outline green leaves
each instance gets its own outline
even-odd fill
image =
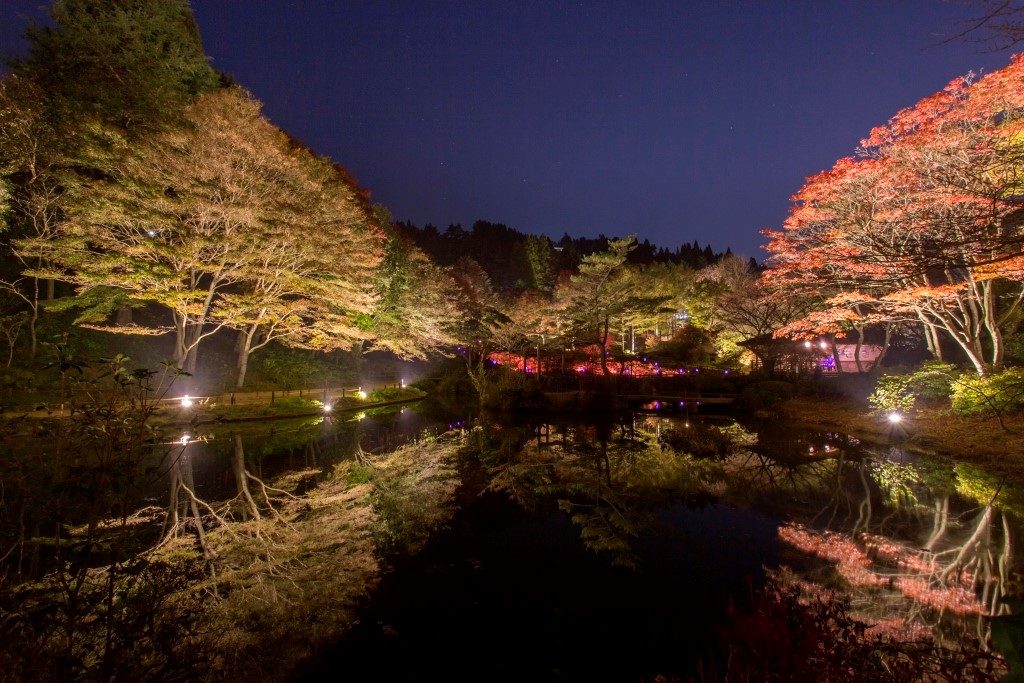
[[[219,78],[210,67],[200,41],[198,31],[186,0],[58,0],[50,12],[51,26],[31,26],[27,33],[30,44],[30,54],[17,65],[17,72],[33,77],[53,98],[56,106],[69,114],[91,113],[108,122],[129,128],[145,128],[162,125],[177,118],[186,104],[198,94],[218,87]]]

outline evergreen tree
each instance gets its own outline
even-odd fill
[[[105,122],[128,128],[155,125],[175,118],[196,95],[217,87],[219,80],[203,50],[198,31],[187,0],[58,0],[50,11],[50,25],[33,25],[27,31],[30,48],[27,57],[15,63],[15,71],[37,83],[47,96],[56,116],[62,118],[96,116]]]

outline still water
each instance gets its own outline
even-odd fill
[[[1019,489],[974,467],[913,456],[893,445],[864,444],[843,434],[810,431],[771,421],[738,423],[731,418],[647,412],[601,423],[452,418],[409,406],[381,413],[191,434],[178,476],[204,500],[236,496],[242,482],[294,476],[302,488],[312,487],[337,462],[453,429],[462,431],[456,492],[444,520],[413,553],[382,547],[389,569],[364,607],[358,625],[303,666],[297,679],[453,680],[649,680],[691,677],[715,657],[719,634],[732,608],[749,604],[768,576],[781,577],[811,596],[836,591],[850,598],[851,612],[877,632],[900,638],[930,638],[949,647],[974,639],[989,643],[992,616],[1011,613],[1003,595],[1017,559],[1024,497]]]

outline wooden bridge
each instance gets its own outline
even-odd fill
[[[659,403],[666,407],[674,405],[681,408],[696,407],[704,405],[730,405],[738,398],[738,394],[724,393],[705,393],[687,392],[685,393],[671,394],[667,393],[623,395],[623,397],[629,404],[641,403],[646,404]]]

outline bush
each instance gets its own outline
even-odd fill
[[[912,389],[916,394],[919,401],[931,404],[945,403],[950,397],[953,383],[958,380],[960,372],[954,365],[935,361],[928,361],[922,365],[920,369],[911,373]]]
[[[782,381],[762,381],[747,385],[740,394],[740,400],[743,406],[750,410],[775,410],[783,403],[794,396],[794,388],[792,384]]]
[[[920,368],[907,374],[887,374],[879,378],[874,391],[868,398],[869,403],[878,411],[898,411],[907,412],[913,409],[919,402],[933,405],[943,403],[949,399],[953,384],[959,381],[959,371],[954,365],[932,361],[923,364]]]
[[[416,398],[420,398],[426,395],[424,392],[414,387],[387,387],[371,391],[368,397],[371,402],[386,402],[402,400],[410,400]]]
[[[1024,410],[1024,368],[1012,368],[986,377],[964,375],[953,385],[952,406],[957,413],[964,415],[999,415]]]
[[[910,375],[883,375],[877,382],[875,390],[868,398],[870,405],[878,411],[898,411],[907,412],[913,409],[916,403],[916,396],[911,389],[912,384]]]

